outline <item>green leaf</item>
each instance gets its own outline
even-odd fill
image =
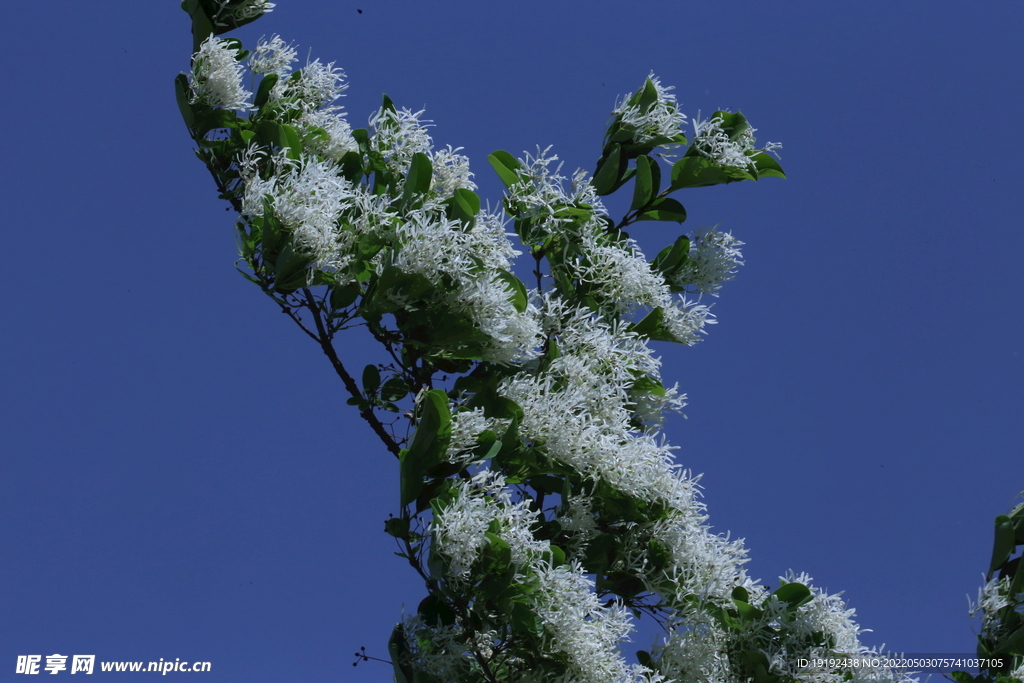
[[[381,397],[386,401],[395,401],[400,399],[407,395],[410,391],[407,382],[401,377],[395,376],[387,380],[381,388]]]
[[[615,188],[623,172],[621,153],[621,145],[613,142],[610,152],[603,157],[600,163],[592,181],[596,193],[601,196],[611,193]]]
[[[1005,515],[999,515],[995,520],[995,538],[992,557],[990,564],[989,573],[991,574],[1007,560],[1015,548],[1015,536],[1013,523],[1009,517]]]
[[[506,188],[510,188],[519,182],[519,178],[516,172],[523,168],[518,160],[506,151],[498,150],[488,156],[488,160],[499,176]]]
[[[409,520],[402,518],[390,518],[385,521],[385,533],[393,536],[397,538],[407,538],[409,534]]]
[[[722,110],[718,110],[712,114],[711,119],[720,119],[722,129],[729,137],[731,141],[736,141],[746,131],[751,127],[745,116],[740,112],[730,112]]]
[[[451,417],[446,393],[438,388],[426,392],[420,402],[420,412],[418,424],[409,448],[403,450],[400,456],[401,504],[404,507],[416,500],[423,485],[423,479],[428,471],[439,464],[447,446],[450,433]]]
[[[637,216],[637,220],[645,220],[674,221],[682,224],[686,219],[686,211],[682,204],[673,198],[665,197],[656,199],[648,205],[647,209]]]
[[[379,370],[376,365],[372,364],[365,366],[362,377],[364,393],[368,395],[376,392],[381,382],[381,378]]]
[[[763,612],[745,601],[733,599],[733,604],[740,619],[744,621],[756,621],[762,616]]]
[[[369,149],[369,133],[367,129],[360,128],[352,130],[351,134],[356,141],[360,151],[364,154],[368,153]]]
[[[785,174],[780,164],[774,157],[767,153],[763,152],[759,152],[751,156],[755,163],[758,177],[773,177],[786,178]]]
[[[624,123],[618,116],[617,119],[609,129],[606,135],[607,142],[612,142],[627,143],[633,140],[636,133],[636,126],[630,124]]]
[[[193,128],[195,121],[195,117],[189,99],[190,88],[186,74],[179,74],[175,79],[175,94],[177,103],[182,116],[186,125],[189,129]]]
[[[496,274],[497,278],[501,280],[507,285],[511,295],[510,300],[518,312],[522,313],[527,309],[528,303],[527,291],[525,286],[515,275],[510,272],[502,270],[498,270]]]
[[[1012,575],[1011,583],[1007,592],[1010,595],[1016,595],[1024,591],[1024,561],[1020,556],[1004,564],[1001,575]]]
[[[629,211],[635,211],[647,205],[656,194],[656,190],[653,186],[652,182],[651,163],[650,157],[643,155],[636,159],[636,171],[634,193],[633,199]]]
[[[382,94],[382,102],[381,109],[386,111],[397,112],[395,105],[391,99],[387,94]]]
[[[470,225],[480,210],[480,199],[477,194],[471,190],[464,188],[457,188],[449,201],[449,217],[459,221],[465,225]]]
[[[269,99],[271,91],[279,79],[279,75],[275,74],[266,74],[263,77],[258,88],[254,101],[254,105],[258,108],[263,106]]]
[[[284,232],[282,227],[276,217],[272,201],[269,197],[265,196],[263,199],[264,214],[262,218],[261,226],[262,251],[265,262],[265,268],[269,263],[269,259],[276,259],[277,253],[284,238]]]
[[[415,197],[421,197],[429,191],[432,179],[433,168],[429,156],[421,152],[416,152],[412,158],[403,190],[403,202],[411,208],[417,208],[410,205]]]
[[[793,582],[783,584],[777,589],[773,593],[778,599],[789,604],[791,608],[796,608],[812,599],[812,593],[808,587],[800,583]]]
[[[361,292],[359,286],[354,283],[350,283],[342,286],[336,286],[331,290],[330,305],[332,310],[337,311],[345,308],[352,304],[358,297]]]
[[[673,165],[671,177],[672,179],[671,190],[686,188],[709,186],[732,182],[736,180],[727,173],[725,169],[705,157],[697,156],[684,156]]]
[[[261,146],[268,147],[276,147],[281,145],[281,137],[280,126],[275,122],[268,120],[259,120],[255,126],[255,130],[257,143]]]
[[[407,273],[395,266],[389,266],[379,275],[374,275],[371,286],[363,300],[362,307],[362,313],[376,314],[391,313],[402,308],[403,304],[395,301],[414,303],[420,301],[433,289],[434,285],[422,275],[415,273]]]
[[[967,672],[963,671],[954,671],[950,673],[950,677],[957,683],[974,683],[974,677]]]
[[[198,0],[185,0],[181,6],[192,17],[193,53],[198,52],[202,44],[210,35],[214,34],[214,28],[213,24],[200,4]]]
[[[630,326],[630,330],[639,335],[644,336],[657,341],[662,341],[677,342],[676,338],[664,327],[664,311],[660,306],[654,309],[640,321]]]
[[[194,133],[197,137],[202,136],[215,129],[236,128],[245,120],[236,116],[233,111],[221,108],[214,108],[198,105],[193,108],[194,118]]]
[[[274,288],[278,291],[291,291],[306,284],[307,278],[306,270],[313,259],[309,256],[296,253],[291,244],[287,244],[281,251],[276,260],[275,267]]]
[[[440,626],[453,624],[456,620],[456,614],[446,601],[432,594],[424,598],[419,605],[417,610],[427,624],[435,628]]]
[[[657,91],[656,87],[650,78],[646,78],[644,87],[639,93],[638,104],[641,113],[645,113],[657,102]]]
[[[676,271],[683,266],[688,258],[690,250],[690,241],[687,235],[682,235],[671,245],[661,250],[652,263],[653,268],[668,276]]]
[[[1024,655],[1024,625],[1009,635],[994,651],[995,654],[1001,654]]]
[[[388,642],[388,648],[394,671],[394,677],[395,683],[413,683],[414,675],[410,668],[405,662],[408,652],[408,648],[405,641],[403,624],[396,625]]]
[[[539,633],[537,615],[531,610],[529,606],[521,602],[514,602],[509,612],[511,624],[514,633],[530,636],[535,636]]]
[[[651,670],[655,670],[655,666],[652,658],[650,654],[645,651],[641,650],[636,652],[636,656],[639,664]]]
[[[281,137],[280,144],[281,148],[287,148],[287,156],[294,160],[299,160],[301,156],[302,148],[298,133],[294,127],[282,123],[279,127]]]
[[[353,151],[349,151],[341,158],[340,163],[342,175],[348,180],[353,183],[357,183],[361,180],[363,173],[363,161],[362,156],[359,152]]]

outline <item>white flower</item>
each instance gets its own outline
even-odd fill
[[[700,334],[704,332],[704,326],[717,323],[709,307],[691,302],[680,296],[677,302],[671,306],[664,308],[664,321],[665,325],[676,340],[685,345],[693,345],[701,340]]]
[[[691,250],[683,268],[672,280],[690,285],[699,292],[716,296],[723,283],[734,279],[737,267],[743,265],[742,254],[739,247],[745,244],[734,237],[730,233],[720,232],[715,228],[706,227],[695,231],[691,246]]]
[[[283,78],[291,72],[291,64],[297,60],[297,54],[295,48],[290,44],[286,44],[280,36],[275,35],[268,41],[261,38],[249,59],[250,70],[258,74],[275,74]]]
[[[580,552],[592,538],[598,535],[597,525],[593,516],[593,500],[590,496],[577,495],[568,497],[564,502],[564,510],[558,517],[558,521],[563,531],[571,535],[571,546],[572,554]]]
[[[468,680],[473,654],[470,650],[470,634],[458,623],[450,625],[427,625],[418,614],[404,620],[405,642],[412,650],[410,658],[417,669],[421,670],[441,681]]]
[[[489,430],[499,434],[504,429],[508,421],[485,417],[482,407],[453,413],[451,420],[451,435],[445,457],[446,462],[457,463],[469,463],[474,461],[474,452],[478,445],[478,437],[484,432]]]
[[[484,213],[479,214],[476,221],[468,230],[459,222],[416,210],[395,228],[395,237],[399,245],[390,263],[406,272],[417,273],[438,285],[434,295],[434,303],[450,311],[463,314],[492,340],[485,360],[504,362],[534,356],[540,332],[535,311],[529,307],[522,313],[517,310],[510,299],[511,293],[506,282],[499,277],[498,271],[509,271],[511,258],[517,254],[504,234],[500,218]],[[451,284],[440,287],[445,279]]]
[[[373,147],[382,154],[393,172],[403,175],[407,172],[413,156],[417,153],[429,153],[433,142],[425,130],[430,121],[420,118],[425,111],[413,112],[408,109],[395,110],[382,108],[369,119],[369,124],[373,130]]]
[[[338,221],[342,214],[353,205],[357,191],[339,172],[333,163],[304,155],[296,162],[279,153],[270,159],[275,171],[266,181],[255,172],[265,155],[256,148],[251,148],[239,162],[245,184],[242,211],[249,216],[262,216],[264,212],[264,200],[268,198],[273,207],[275,218],[291,233],[291,243],[296,252],[314,258],[314,269],[333,270],[343,267],[347,261],[346,246],[353,238],[352,233],[341,231]]]
[[[1010,582],[1010,577],[1006,576],[1001,579],[995,578],[988,581],[978,592],[978,602],[971,605],[970,613],[972,617],[980,617],[982,621],[981,632],[987,639],[1001,640],[1006,634],[999,611],[1008,606],[1015,604],[1014,597],[1009,594]]]
[[[436,516],[432,524],[437,549],[449,558],[448,572],[454,577],[463,577],[468,575],[471,566],[478,556],[480,551],[488,542],[486,535],[490,524],[498,515],[500,511],[488,494],[493,495],[504,486],[504,479],[488,470],[484,470],[470,481],[459,482],[455,500]]]
[[[671,94],[672,86],[664,87],[652,72],[648,78],[656,93],[656,101],[643,108],[640,103],[630,104],[631,99],[636,96],[632,93],[627,95],[612,113],[621,116],[622,123],[635,128],[634,141],[638,144],[643,144],[657,137],[672,137],[680,134],[681,128],[686,122],[686,116],[679,110],[675,95]]]
[[[300,128],[307,130],[311,127],[322,128],[326,133],[328,138],[324,139],[314,136],[310,136],[305,144],[307,149],[333,161],[339,161],[347,153],[351,151],[358,151],[358,146],[351,132],[351,128],[338,107],[329,107],[324,109],[304,112],[297,122]]]
[[[692,617],[685,626],[673,628],[667,641],[659,647],[655,647],[653,653],[657,659],[660,671],[673,681],[685,681],[689,683],[742,683],[731,672],[727,650],[728,644],[727,635],[713,618],[707,615],[702,615],[696,619]]]
[[[447,200],[457,188],[475,190],[476,186],[471,180],[473,174],[469,169],[469,157],[456,153],[463,148],[452,149],[450,145],[445,149],[440,149],[435,151],[432,156],[433,175],[432,190],[440,200]]]
[[[540,512],[530,509],[526,500],[513,502],[510,492],[504,489],[505,479],[500,474],[484,468],[468,481],[460,481],[456,486],[455,499],[436,516],[432,524],[437,549],[449,558],[448,574],[454,578],[466,577],[472,564],[477,558],[482,548],[489,542],[486,535],[495,521],[498,529],[497,535],[510,546],[512,561],[519,567],[526,567],[534,559],[551,548],[548,542],[535,539],[531,530]]]
[[[656,376],[658,363],[642,339],[619,325],[615,327],[596,319],[587,310],[564,311],[562,303],[549,297],[544,303],[549,323],[561,326],[549,332],[557,342],[560,354],[543,372],[523,371],[502,381],[499,391],[522,407],[524,413],[519,433],[537,444],[549,456],[570,466],[591,479],[605,481],[618,490],[647,501],[684,505],[689,498],[688,483],[679,477],[670,455],[672,448],[649,433],[635,433],[631,426],[632,412],[629,393],[640,373]]]
[[[575,677],[568,679],[599,683],[630,683],[644,681],[656,682],[664,679],[639,665],[627,666],[618,649],[620,642],[627,639],[633,628],[631,618],[626,609],[620,605],[602,606],[594,590],[594,584],[584,573],[579,564],[555,566],[548,563],[542,563],[534,568],[540,583],[534,596],[534,609],[544,623],[553,648],[567,655],[571,663]]]
[[[732,167],[748,171],[756,171],[756,164],[752,157],[755,152],[768,152],[778,155],[774,150],[782,148],[782,144],[769,142],[761,149],[754,149],[755,138],[753,134],[757,129],[748,127],[733,141],[722,127],[722,118],[716,117],[701,121],[699,111],[698,116],[693,120],[694,132],[694,147],[703,155],[723,166]]]
[[[334,62],[323,64],[318,59],[305,65],[297,81],[290,78],[285,81],[279,81],[275,89],[283,85],[284,89],[283,96],[296,96],[304,110],[314,110],[330,104],[339,97],[349,86],[344,82],[345,74],[341,68],[335,68]]]
[[[631,312],[642,306],[653,307],[670,303],[671,295],[663,276],[652,268],[633,240],[613,241],[604,234],[604,222],[596,218],[585,226],[587,233],[581,236],[581,245],[585,260],[577,265],[576,272],[581,281],[597,285],[597,296],[611,301],[614,305],[615,312],[621,314]]]
[[[247,110],[251,107],[249,99],[252,94],[241,85],[243,66],[237,61],[237,49],[233,47],[231,41],[218,39],[211,34],[202,44],[199,50],[193,57],[193,66],[189,81],[192,93],[191,102],[198,102],[214,107],[221,107],[234,110]]]

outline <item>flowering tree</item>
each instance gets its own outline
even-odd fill
[[[389,643],[396,681],[755,681],[899,681],[904,675],[886,668],[802,669],[796,660],[873,654],[859,640],[853,613],[838,597],[811,586],[807,575],[790,575],[773,591],[746,576],[743,545],[711,533],[692,477],[675,463],[659,428],[663,412],[683,408],[685,396],[662,382],[652,341],[694,345],[714,319],[706,306],[689,297],[717,292],[742,263],[741,241],[709,227],[681,236],[649,260],[625,231],[640,221],[684,222],[687,211],[671,194],[688,188],[784,176],[769,143],[760,149],[743,114],[720,111],[688,122],[670,90],[653,75],[616,105],[593,176],[579,170],[567,179],[549,149],[519,158],[498,150],[488,159],[505,186],[504,215],[482,210],[466,157],[453,148],[433,149],[420,113],[398,108],[386,97],[366,129],[351,129],[336,101],[346,87],[341,69],[315,59],[296,69],[296,49],[276,35],[247,52],[237,39],[217,37],[270,11],[266,0],[185,0],[195,36],[191,70],[175,81],[180,112],[222,196],[237,212],[241,270],[323,350],[361,415],[400,464],[400,509],[385,525],[428,591],[416,613],[396,626]],[[1009,564],[1011,545],[980,602],[986,614],[1000,615],[983,634],[996,650],[1007,632],[1020,641],[1018,602],[1022,573]],[[338,350],[343,331],[364,326],[381,346],[382,360],[353,376]],[[664,639],[629,665],[618,648],[643,614],[664,627]],[[511,272],[517,250],[505,234],[509,221],[535,267],[530,288]],[[619,221],[610,216],[601,199],[628,187],[629,209]],[[1020,508],[999,529],[1021,543]],[[255,93],[243,86],[244,71],[252,72]]]

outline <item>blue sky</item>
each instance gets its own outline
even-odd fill
[[[992,522],[1024,487],[1024,355],[1020,170],[1024,6],[1020,2],[846,3],[519,2],[514,3],[282,0],[274,12],[236,34],[247,43],[275,32],[347,70],[349,121],[362,126],[386,91],[399,106],[427,109],[435,144],[465,147],[484,198],[500,201],[500,186],[485,158],[495,148],[517,153],[550,144],[567,166],[592,169],[615,97],[637,88],[651,71],[673,86],[685,112],[742,109],[764,140],[781,141],[787,179],[692,190],[680,197],[690,213],[684,231],[718,223],[745,242],[746,265],[714,304],[718,322],[698,347],[660,347],[666,380],[689,394],[688,419],[669,419],[667,431],[685,468],[701,473],[714,529],[747,539],[750,574],[772,584],[789,569],[807,572],[831,591],[844,590],[869,643],[919,653],[973,652],[975,643],[965,595],[974,595],[990,555]],[[59,2],[6,6],[4,145],[3,217],[5,294],[0,309],[0,681],[11,680],[18,654],[95,654],[98,660],[202,659],[213,664],[204,681],[388,681],[390,668],[373,662],[351,668],[355,649],[385,658],[390,627],[424,595],[381,529],[398,502],[396,464],[361,423],[318,349],[234,270],[233,221],[192,149],[174,103],[172,78],[189,65],[189,20],[174,2]],[[650,223],[632,233],[651,251],[674,240],[678,226]],[[374,360],[373,349],[357,336],[345,350],[354,369]],[[95,674],[127,681],[154,675]]]

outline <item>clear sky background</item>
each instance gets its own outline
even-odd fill
[[[350,122],[361,127],[386,91],[400,107],[426,108],[435,144],[465,147],[483,197],[498,203],[501,189],[485,157],[496,148],[516,153],[551,144],[567,167],[593,169],[610,109],[652,70],[676,91],[685,112],[742,109],[765,140],[780,141],[787,178],[683,192],[691,229],[718,222],[745,242],[747,265],[714,303],[719,323],[696,348],[661,346],[666,380],[689,394],[688,419],[670,418],[666,430],[684,466],[701,473],[713,528],[747,540],[751,574],[773,585],[786,570],[806,571],[831,591],[845,590],[868,644],[921,653],[973,652],[976,642],[965,595],[974,596],[991,554],[992,522],[1024,487],[1024,319],[1021,133],[1024,3],[1014,1],[866,2],[412,2],[408,0],[280,0],[277,10],[236,34],[248,44],[275,32],[348,71]],[[403,607],[412,612],[424,593],[383,532],[383,520],[398,508],[397,467],[355,413],[320,350],[234,269],[233,219],[192,149],[174,102],[172,78],[189,65],[189,21],[174,0],[84,2],[5,3],[2,215],[4,293],[0,312],[0,681],[13,680],[17,654],[95,654],[98,660],[206,660],[213,665],[202,681],[389,681],[390,667],[372,662],[351,668],[355,649],[386,658],[386,640]],[[633,232],[651,252],[675,239],[678,225],[647,223]],[[375,358],[358,336],[346,350],[356,371]],[[95,673],[97,679],[153,680],[151,675]]]

